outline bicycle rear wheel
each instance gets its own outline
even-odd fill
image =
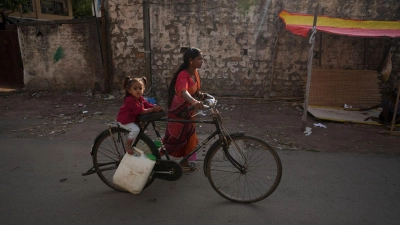
[[[125,192],[125,190],[119,187],[113,183],[113,177],[118,167],[120,162],[125,154],[124,143],[126,143],[127,137],[129,131],[121,128],[113,127],[110,132],[108,129],[102,132],[98,137],[92,147],[92,151],[93,163],[96,171],[101,180],[110,187],[116,190]],[[139,140],[135,147],[139,148],[146,154],[153,154],[158,159],[160,159],[160,156],[155,145],[151,139],[147,135],[143,134],[137,137]],[[150,177],[144,188],[148,187],[154,180],[154,177]]]
[[[282,174],[282,168],[281,161],[277,153],[271,146],[261,139],[249,136],[234,136],[227,150],[232,158],[241,165],[247,164],[246,169],[242,172],[237,169],[228,158],[223,149],[220,141],[213,144],[210,148],[210,152],[206,161],[206,168],[208,180],[215,191],[223,197],[234,202],[245,203],[250,203],[259,201],[264,199],[274,192],[280,182]]]

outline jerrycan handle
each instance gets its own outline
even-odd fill
[[[156,161],[156,157],[154,155],[150,154],[146,154],[141,150],[135,147],[133,147],[134,152],[133,156],[138,157],[144,157],[150,160],[155,161]]]
[[[143,155],[145,153],[143,151],[135,147],[133,147],[134,152],[134,156],[139,157]]]

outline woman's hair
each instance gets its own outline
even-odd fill
[[[128,91],[131,87],[133,84],[134,83],[138,82],[143,84],[143,88],[144,88],[147,82],[147,81],[146,77],[136,78],[131,78],[130,76],[126,76],[128,77],[125,77],[123,84],[123,88],[125,91],[125,97],[129,96],[131,94]]]
[[[189,59],[193,59],[200,55],[201,51],[200,49],[196,48],[189,47],[185,52],[183,56],[183,62],[179,67],[177,71],[173,74],[173,77],[168,88],[168,100],[167,105],[168,103],[168,109],[171,105],[175,94],[175,86],[178,75],[180,72],[188,68],[190,64],[189,61]]]

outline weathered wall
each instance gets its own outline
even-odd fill
[[[158,93],[165,93],[172,74],[182,61],[181,47],[198,47],[203,51],[205,63],[200,71],[204,91],[220,95],[226,95],[267,97],[304,97],[304,77],[307,71],[308,38],[297,36],[285,30],[278,14],[282,9],[292,12],[313,14],[317,2],[320,3],[321,12],[325,15],[334,17],[373,20],[400,20],[400,2],[396,0],[377,0],[329,1],[305,0],[301,1],[281,0],[213,0],[201,1],[187,0],[184,4],[177,0],[154,0],[150,5],[152,88]],[[97,30],[95,21],[83,21],[72,20],[56,22],[26,22],[19,24],[19,34],[24,67],[24,83],[28,89],[55,90],[76,90],[83,91],[97,87],[104,90],[103,68]],[[142,0],[115,0],[106,2],[106,14],[108,19],[110,71],[112,88],[119,88],[124,77],[128,75],[141,76],[145,75],[145,62]],[[313,67],[379,70],[389,46],[393,53],[393,71],[390,80],[381,86],[389,89],[397,84],[400,76],[400,39],[378,38],[357,38],[317,33],[314,51]]]
[[[72,90],[83,91],[92,90],[97,82],[101,88],[104,83],[101,55],[99,42],[95,20],[87,21],[82,21],[71,20],[67,21],[49,21],[25,22],[18,25],[20,44],[24,68],[24,79],[25,87],[29,90]]]
[[[305,0],[300,1],[286,0],[213,0],[201,1],[187,0],[184,4],[179,0],[155,0],[150,3],[151,43],[151,51],[153,90],[165,92],[172,74],[181,62],[181,47],[199,47],[205,56],[205,63],[200,71],[204,91],[220,95],[254,96],[265,97],[304,97],[304,82],[302,78],[307,72],[308,39],[292,34],[284,29],[282,22],[277,16],[282,9],[292,12],[313,14],[317,1],[324,15],[335,17],[368,20],[400,20],[400,2],[396,0],[363,0],[341,1]],[[105,2],[108,13],[111,47],[113,86],[118,88],[126,75],[144,76],[143,16],[142,0],[115,0]],[[397,80],[400,75],[400,44],[398,40],[361,38],[355,38],[318,33],[315,46],[314,66],[320,66],[324,68],[369,69],[377,70],[385,55],[385,50],[390,44],[393,52],[393,69],[392,80]]]

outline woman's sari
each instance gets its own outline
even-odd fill
[[[193,150],[194,150],[198,143],[198,139],[195,130],[195,123],[189,123],[169,122],[167,127],[163,141],[168,154],[174,157],[183,157],[189,154]],[[178,75],[175,86],[175,95],[173,99],[172,103],[168,110],[168,119],[182,119],[186,120],[190,119],[194,120],[194,111],[188,111],[187,109],[191,104],[187,102],[182,98],[181,94],[183,90],[187,90],[193,97],[200,89],[200,81],[199,76],[197,70],[195,72],[195,77],[196,81],[193,80],[190,75],[186,70],[182,70]],[[196,155],[193,155],[189,160],[196,160]]]

